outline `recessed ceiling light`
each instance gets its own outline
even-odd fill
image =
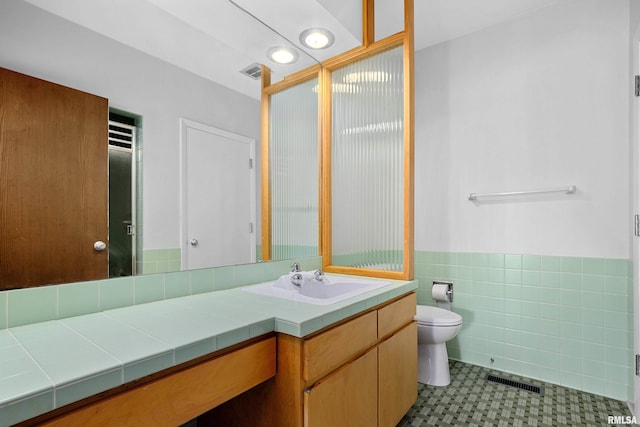
[[[306,47],[312,49],[322,49],[330,47],[334,42],[335,38],[333,34],[329,31],[325,29],[321,28],[312,28],[305,30],[301,33],[299,38],[301,43]]]
[[[268,50],[267,56],[273,61],[280,64],[289,64],[297,61],[298,55],[295,51],[289,48],[283,47],[273,47]]]

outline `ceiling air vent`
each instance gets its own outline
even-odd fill
[[[250,77],[253,79],[258,80],[261,78],[261,68],[260,64],[256,63],[255,63],[248,66],[241,70],[240,71],[241,73]]]

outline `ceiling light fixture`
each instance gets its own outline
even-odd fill
[[[268,58],[277,63],[282,64],[288,64],[296,62],[298,58],[298,54],[293,50],[289,48],[283,47],[273,47],[268,50]]]
[[[334,43],[335,39],[334,35],[328,30],[321,28],[310,28],[303,31],[300,35],[299,39],[302,44],[306,47],[312,49],[324,49],[330,47]]]

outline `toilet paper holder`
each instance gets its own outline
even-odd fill
[[[453,302],[453,284],[454,283],[450,282],[433,281],[432,286],[432,287],[436,285],[446,285],[447,287],[446,295],[447,295],[449,302]]]

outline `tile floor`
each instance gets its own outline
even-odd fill
[[[494,371],[490,369],[451,360],[450,364],[451,384],[446,387],[437,387],[418,384],[418,399],[411,409],[396,427],[441,426],[481,427],[501,426],[595,426],[599,427],[608,425],[608,416],[627,416],[631,414],[625,402],[615,400],[543,382]],[[488,372],[495,373],[503,377],[544,387],[544,395],[540,395],[499,384],[488,382],[484,379]]]

